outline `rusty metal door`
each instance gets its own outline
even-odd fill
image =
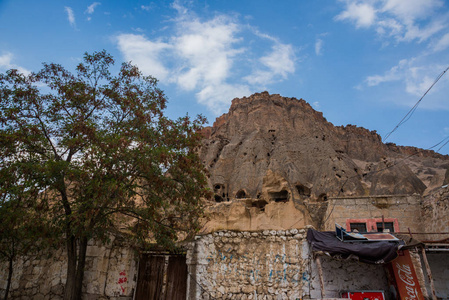
[[[173,255],[143,254],[140,259],[138,275],[138,280],[136,289],[135,300],[186,300],[187,272],[186,257],[183,255]]]

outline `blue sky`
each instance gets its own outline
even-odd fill
[[[297,0],[267,1],[263,0],[169,1],[130,1],[0,0],[0,73],[12,67],[27,72],[40,70],[43,62],[60,63],[72,71],[85,53],[105,49],[115,57],[118,66],[122,61],[132,61],[146,74],[157,77],[169,100],[167,112],[170,117],[204,114],[212,125],[215,118],[228,110],[232,99],[263,91],[288,97],[303,98],[335,125],[351,124],[377,131],[383,138],[390,132],[430,86],[439,74],[449,66],[449,2],[441,0]],[[385,141],[398,144],[428,148],[449,137],[449,74],[445,74],[423,99],[413,116]],[[438,151],[449,155],[449,144]]]

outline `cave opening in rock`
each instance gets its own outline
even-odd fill
[[[307,187],[301,184],[297,184],[296,187],[297,190],[300,196],[305,196],[310,197],[311,193],[311,192],[310,188]]]
[[[256,200],[258,201],[253,201],[251,204],[252,207],[256,207],[257,208],[261,210],[259,211],[265,211],[265,206],[268,204],[267,201],[263,200]]]
[[[214,198],[215,202],[219,203],[224,201],[222,197],[219,195],[214,195]]]
[[[279,192],[270,192],[269,195],[271,199],[272,200],[276,202],[288,202],[289,195],[288,191],[284,190],[283,190]]]
[[[247,198],[246,192],[243,190],[239,190],[236,194],[236,199],[240,199]]]
[[[323,193],[319,195],[317,200],[319,201],[323,201],[323,202],[328,200],[328,198],[327,194]]]

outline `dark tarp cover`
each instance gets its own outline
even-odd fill
[[[307,241],[312,245],[312,250],[325,252],[334,257],[340,257],[345,259],[352,255],[357,256],[361,262],[373,264],[377,264],[388,263],[397,257],[397,251],[400,243],[395,242],[387,242],[383,241],[379,242],[343,242],[338,239],[335,232],[320,232],[310,228],[307,233]]]

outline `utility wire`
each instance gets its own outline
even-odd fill
[[[394,131],[395,132],[402,124],[403,124],[409,120],[415,111],[422,100],[426,95],[441,78],[449,69],[449,65],[444,71],[440,73],[432,84],[426,91],[423,95],[417,102],[410,110],[402,119],[391,132],[388,133],[383,140],[384,143]]]
[[[449,136],[444,139],[448,139],[447,140],[440,148],[437,148],[439,149],[435,151],[438,152],[445,146],[445,145],[449,143]],[[444,141],[443,139],[443,141],[438,144],[440,144]]]

